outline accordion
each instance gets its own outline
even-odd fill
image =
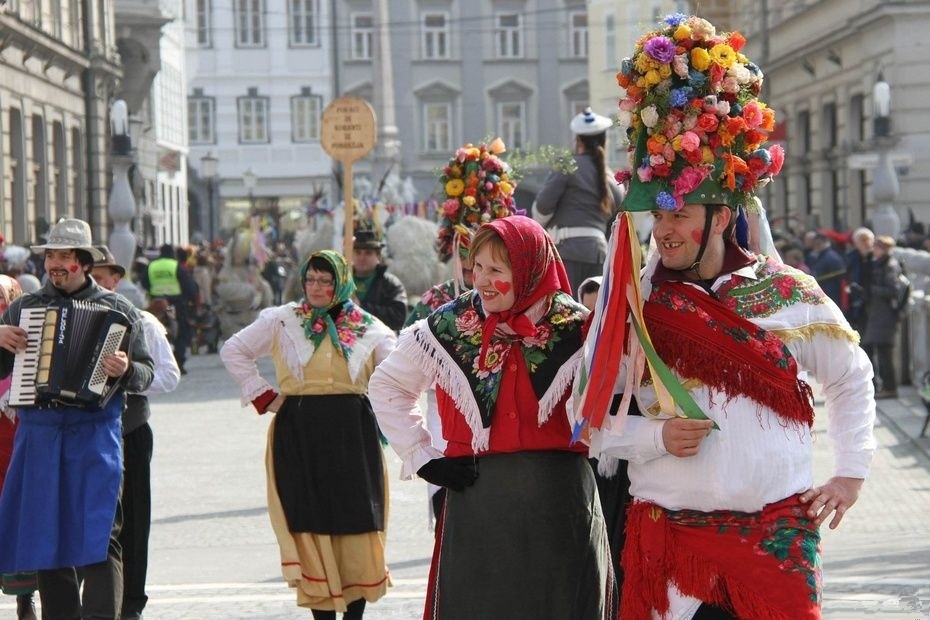
[[[10,391],[10,406],[40,406],[56,403],[80,407],[103,407],[115,391],[118,379],[106,376],[101,362],[105,356],[128,348],[131,321],[125,314],[102,304],[79,300],[63,300],[45,307],[22,309],[19,324],[27,333],[27,348],[15,356]]]

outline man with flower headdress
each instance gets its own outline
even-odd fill
[[[826,521],[834,529],[857,498],[874,452],[872,368],[843,314],[810,276],[782,264],[774,253],[766,255],[764,215],[754,193],[780,170],[785,155],[779,146],[763,147],[774,126],[774,112],[758,99],[763,73],[740,52],[745,40],[737,33],[719,33],[704,19],[674,15],[638,41],[633,58],[624,60],[617,80],[627,91],[620,107],[630,124],[633,171],[623,210],[652,212],[654,249],[642,273],[629,213],[622,213],[615,226],[609,262],[586,346],[586,371],[578,385],[578,423],[592,426],[592,452],[628,460],[632,499],[627,518],[621,619],[821,618],[820,525]],[[811,390],[802,371],[820,383],[835,449],[835,476],[816,486],[812,475],[813,407]],[[615,383],[624,395],[618,415],[604,415]],[[625,415],[634,398],[643,416]]]
[[[472,288],[472,263],[469,253],[470,242],[481,223],[514,214],[515,208],[513,196],[517,183],[510,178],[510,166],[497,156],[507,150],[502,140],[498,138],[488,145],[480,144],[476,147],[469,143],[458,150],[443,169],[440,181],[444,198],[442,205],[442,217],[437,238],[437,248],[441,261],[452,263],[453,277],[432,287],[426,291],[407,317],[404,327],[408,327]],[[427,424],[438,450],[445,448],[436,401],[435,390],[427,391]],[[431,517],[440,514],[445,492],[445,488],[429,483]],[[465,178],[474,192],[466,193]]]

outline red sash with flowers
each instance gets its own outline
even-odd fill
[[[640,620],[650,617],[652,608],[664,615],[669,609],[668,587],[670,582],[685,595],[728,609],[737,617],[758,620],[815,620],[820,618],[822,583],[819,548],[820,536],[816,524],[806,516],[806,507],[795,495],[764,507],[760,513],[725,511],[703,512],[691,510],[669,511],[647,501],[631,504],[626,517],[627,540],[622,557],[624,577],[620,620]]]
[[[811,387],[798,378],[797,363],[781,339],[741,316],[713,297],[681,282],[665,281],[657,285],[644,305],[644,317],[655,348],[661,359],[683,379],[695,379],[728,397],[745,396],[774,411],[784,420],[813,424],[814,414]]]

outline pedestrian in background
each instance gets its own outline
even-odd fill
[[[842,309],[846,306],[844,302],[844,291],[846,272],[846,266],[844,258],[834,249],[828,236],[817,231],[813,238],[813,246],[808,263],[812,274],[816,279],[819,286],[836,305]]]
[[[867,322],[867,308],[866,298],[870,285],[872,271],[873,251],[875,236],[871,230],[861,226],[853,232],[851,238],[853,248],[848,251],[846,255],[848,302],[844,312],[852,327],[861,333],[864,329]]]
[[[622,191],[607,169],[605,148],[608,129],[614,124],[610,119],[595,113],[589,107],[572,119],[569,127],[575,136],[574,155],[576,170],[569,174],[558,171],[551,171],[535,199],[532,211],[535,219],[548,228],[563,262],[573,293],[585,278],[601,274],[607,250],[606,234],[609,224],[623,197]]]
[[[358,230],[355,234],[353,245],[353,275],[358,305],[378,318],[393,330],[398,331],[402,328],[407,314],[407,295],[403,283],[382,264],[382,252],[385,245],[379,235],[370,230]]]
[[[142,280],[142,286],[147,289],[152,300],[163,297],[174,307],[177,324],[177,333],[173,340],[174,355],[182,375],[187,373],[185,366],[188,350],[192,342],[193,330],[191,323],[191,306],[198,302],[199,294],[198,288],[190,272],[183,264],[188,255],[186,250],[177,250],[169,244],[163,244],[160,249],[160,254],[158,258],[150,262]]]
[[[270,519],[279,545],[283,577],[297,592],[297,605],[311,610],[315,620],[335,619],[336,611],[344,613],[343,619],[361,619],[367,602],[380,600],[389,585],[385,554],[388,496],[385,467],[377,426],[367,394],[370,375],[394,347],[397,338],[389,327],[351,301],[355,288],[347,261],[341,254],[327,250],[312,254],[300,268],[305,300],[263,310],[255,322],[233,335],[220,350],[221,359],[240,387],[243,406],[251,402],[259,414],[276,413],[268,432],[266,463]],[[277,387],[259,375],[255,360],[271,356],[275,366]]]
[[[122,413],[122,433],[123,439],[122,526],[118,539],[122,549],[122,575],[123,583],[122,620],[140,620],[148,598],[145,591],[148,562],[148,547],[151,524],[151,462],[153,454],[153,433],[148,421],[151,414],[148,395],[172,392],[177,387],[180,377],[180,370],[175,359],[163,324],[149,312],[140,310],[146,345],[154,361],[154,373],[152,383],[144,393],[126,393],[126,406]],[[95,282],[104,289],[115,292],[126,271],[114,258],[106,245],[97,247],[102,257],[94,262],[92,273]]]
[[[580,359],[581,329],[588,311],[572,299],[565,271],[552,242],[540,225],[529,218],[513,214],[484,224],[471,241],[474,293],[458,297],[403,332],[397,348],[373,373],[370,390],[380,427],[403,462],[401,476],[409,480],[414,474],[449,491],[438,523],[424,618],[445,620],[497,618],[616,618],[609,596],[613,585],[607,535],[585,444],[573,441],[565,406]],[[418,404],[420,395],[434,383],[446,446],[444,451],[437,450]]]
[[[898,304],[901,288],[899,277],[903,272],[899,263],[890,253],[896,245],[895,240],[889,236],[877,236],[873,244],[869,284],[866,293],[865,313],[866,317],[861,343],[876,367],[876,398],[897,398],[897,382],[893,351],[896,337],[903,310]]]

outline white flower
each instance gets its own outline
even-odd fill
[[[630,126],[632,121],[632,115],[630,111],[621,110],[618,114],[618,124],[620,128],[624,130]]]
[[[738,63],[734,63],[728,70],[728,75],[734,77],[740,85],[749,83],[752,77],[751,73],[745,65]]]
[[[646,127],[651,128],[655,127],[659,119],[659,116],[656,108],[654,105],[650,105],[642,110],[640,114],[642,122]]]
[[[715,110],[718,115],[722,117],[728,116],[730,111],[730,103],[725,100],[720,100],[716,105]]]

